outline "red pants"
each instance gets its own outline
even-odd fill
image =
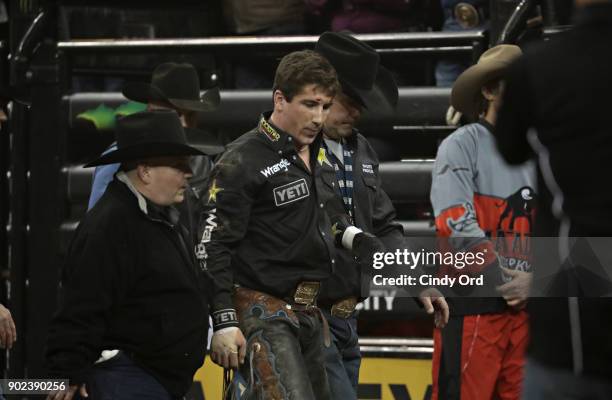
[[[493,399],[508,400],[520,400],[523,377],[524,355],[528,340],[528,319],[526,311],[506,311],[501,313],[461,316],[452,318],[444,329],[434,329],[433,382],[432,400],[489,400]]]

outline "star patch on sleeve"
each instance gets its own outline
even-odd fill
[[[217,187],[216,180],[213,180],[213,182],[209,190],[208,204],[209,203],[217,202],[216,201],[217,199],[216,198],[218,193],[223,190],[223,188]]]

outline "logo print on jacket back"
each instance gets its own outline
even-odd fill
[[[532,222],[532,211],[535,209],[537,200],[535,191],[526,185],[510,196],[501,204],[497,207],[505,207],[498,221],[497,231],[502,231],[502,222],[506,219],[510,219],[509,226],[509,231],[514,231],[515,227],[515,221],[519,218],[526,218],[528,225],[528,232],[531,232]]]
[[[282,206],[307,197],[309,196],[309,189],[305,179],[303,178],[285,185],[273,189],[274,198],[276,206]]]

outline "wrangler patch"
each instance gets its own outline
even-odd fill
[[[298,180],[282,186],[273,189],[274,198],[276,206],[282,206],[299,200],[305,198],[309,196],[309,189],[306,180],[303,178]]]
[[[287,172],[290,165],[289,161],[283,158],[277,163],[271,166],[269,166],[261,170],[259,172],[267,178],[281,171]]]

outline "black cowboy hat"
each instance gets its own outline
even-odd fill
[[[225,147],[218,138],[214,135],[210,133],[196,128],[192,128],[184,127],[185,135],[186,133],[187,142],[193,147],[201,151],[207,155],[212,156],[225,152]]]
[[[315,50],[324,56],[335,68],[344,93],[358,102],[368,110],[375,111],[390,112],[396,107],[399,95],[397,85],[390,72],[380,64],[380,56],[373,48],[344,32],[325,32],[320,37],[316,45]]]
[[[123,117],[117,120],[116,131],[117,149],[105,154],[84,166],[88,167],[156,157],[171,156],[205,155],[202,151],[188,145],[185,133],[180,120],[176,112],[172,110],[157,110],[140,112]]]
[[[219,90],[217,87],[210,89],[200,96],[200,87],[198,74],[193,65],[186,63],[177,63],[169,62],[158,65],[152,73],[151,83],[132,82],[125,85],[122,92],[125,97],[131,100],[144,103],[151,101],[158,101],[167,102],[178,108],[194,111],[211,111],[217,108],[220,102]]]

